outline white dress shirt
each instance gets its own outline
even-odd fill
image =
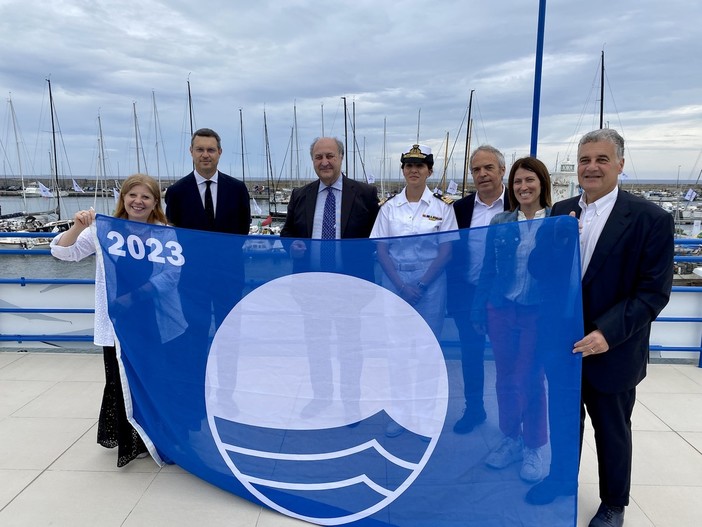
[[[585,194],[581,195],[579,205],[582,211],[579,219],[581,227],[580,239],[581,261],[582,276],[584,276],[591,259],[600,236],[612,210],[618,196],[618,187],[615,187],[612,191],[596,201],[588,205],[585,201]]]

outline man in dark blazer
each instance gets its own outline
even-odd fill
[[[244,183],[228,175],[218,171],[218,163],[222,152],[220,136],[214,130],[203,128],[196,131],[192,136],[190,149],[195,169],[168,188],[165,197],[167,217],[170,223],[177,227],[233,234],[248,235],[251,219],[249,193]],[[205,247],[197,254],[189,255],[192,264],[185,270],[186,274],[192,269],[202,267],[195,264],[195,261],[211,266],[218,262],[225,262],[231,269],[232,281],[219,287],[217,298],[213,299],[216,320],[219,324],[241,297],[244,284],[244,269],[240,253],[243,243],[233,241],[213,247]],[[238,262],[237,266],[232,268],[232,262]]]
[[[167,218],[175,227],[232,234],[248,235],[251,219],[249,193],[244,183],[230,176],[218,171],[218,163],[222,152],[220,136],[211,129],[203,128],[196,131],[191,138],[190,151],[195,169],[168,188],[165,197]],[[202,245],[196,253],[186,255],[187,262],[182,271],[179,292],[190,299],[188,303],[183,305],[183,313],[189,326],[179,342],[176,350],[188,353],[188,358],[174,351],[170,356],[173,361],[192,360],[194,354],[202,354],[201,359],[187,363],[189,368],[200,368],[196,375],[204,382],[206,358],[211,336],[209,332],[213,315],[216,330],[241,298],[245,283],[244,265],[241,253],[244,239],[223,238],[222,243]],[[177,391],[174,395],[188,402],[189,413],[184,416],[191,430],[199,430],[206,417],[201,395],[197,386],[189,386],[185,391]],[[211,289],[201,286],[211,284],[206,272],[216,266],[226,269],[231,279]],[[236,360],[231,363],[236,368]]]
[[[339,271],[374,281],[374,259],[371,245],[367,242],[361,244],[350,241],[339,244],[322,239],[328,237],[333,239],[368,238],[380,208],[376,188],[368,184],[349,179],[341,173],[344,151],[343,143],[335,138],[318,138],[311,144],[310,153],[318,180],[293,191],[288,206],[286,221],[280,237],[297,239],[284,243],[293,261],[293,270],[297,273],[313,271]],[[306,315],[302,305],[305,337],[310,349],[309,363],[313,397],[300,413],[303,419],[316,415],[329,405],[334,395],[331,330],[336,321],[349,314],[333,312],[324,320]],[[355,313],[350,313],[351,318],[335,328],[340,337],[337,341],[340,395],[344,401],[350,424],[360,418],[357,400],[360,395],[360,369],[358,360],[345,361],[345,357],[353,357],[361,347],[360,337],[361,331],[360,323],[354,327]],[[333,236],[328,232],[323,233],[324,211],[329,192],[335,195]],[[334,255],[332,267],[325,266],[323,252],[329,248]]]
[[[586,410],[594,427],[599,474],[600,507],[589,525],[593,527],[622,526],[624,517],[624,507],[628,505],[631,480],[632,446],[631,421],[638,383],[646,376],[651,324],[668,302],[672,286],[674,246],[674,221],[670,214],[654,204],[617,188],[617,182],[624,165],[624,139],[613,129],[602,129],[588,133],[580,140],[578,150],[578,179],[584,194],[556,203],[550,215],[572,215],[578,217],[581,225],[582,294],[585,337],[574,343],[572,353],[582,353],[582,375],[581,444]],[[560,494],[573,494],[575,489],[565,487],[550,476],[529,491],[527,501],[546,504]],[[551,474],[557,473],[559,468],[552,463]]]
[[[454,247],[453,259],[462,263],[451,269],[463,268],[465,272],[459,276],[450,276],[449,281],[456,286],[449,287],[448,302],[448,311],[454,318],[459,334],[462,356],[462,369],[464,384],[465,407],[463,415],[455,424],[453,430],[460,435],[468,433],[487,419],[483,401],[484,381],[484,350],[486,342],[486,336],[477,332],[471,322],[470,312],[479,275],[484,251],[484,237],[477,233],[470,236],[471,247],[462,245]],[[459,229],[488,226],[495,215],[510,208],[508,195],[502,182],[506,167],[503,154],[497,149],[489,145],[481,145],[470,155],[469,165],[476,191],[453,203]]]
[[[169,222],[178,227],[244,235],[248,234],[251,221],[250,208],[250,196],[244,183],[228,175],[218,171],[218,163],[222,152],[220,136],[212,129],[202,128],[193,133],[190,150],[194,164],[194,171],[184,177],[168,188],[165,196],[166,212]],[[213,217],[209,217],[206,208],[206,193],[209,185],[212,198]]]
[[[289,247],[296,271],[309,270],[315,268],[315,257],[307,244],[299,239],[321,239],[322,210],[328,187],[341,198],[336,200],[336,225],[335,238],[368,238],[379,210],[379,202],[376,188],[369,184],[349,179],[341,173],[344,151],[343,143],[335,138],[318,138],[312,143],[310,151],[314,167],[318,180],[300,188],[294,189],[289,201],[285,223],[280,235],[285,238],[298,238]],[[362,275],[373,281],[373,261],[371,255],[367,258],[353,258],[358,262],[365,261]],[[344,251],[348,247],[344,243]]]

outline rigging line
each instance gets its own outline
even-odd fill
[[[597,66],[592,81],[588,95],[577,120],[569,142],[566,148],[566,158],[568,159],[571,151],[576,143],[579,139],[578,137],[579,133],[582,128],[587,109],[590,103],[592,95],[597,85],[597,80],[600,74],[600,60],[598,60]]]
[[[357,140],[355,127],[353,122],[351,122],[351,127],[353,140],[355,148],[354,156],[359,152],[359,146]],[[364,178],[365,182],[368,182],[368,178],[366,172],[364,159],[359,155],[360,160]]]
[[[453,147],[452,147],[447,160],[447,165],[452,160],[453,154],[462,131],[463,126],[466,122],[468,111],[467,106],[460,124],[457,133],[456,131]]]
[[[693,175],[699,162],[702,157],[702,151],[701,149],[693,165],[693,167],[690,172],[690,176],[689,179],[690,181]],[[700,179],[700,176],[702,176],[702,168],[699,173],[695,182],[696,186]]]
[[[620,114],[617,107],[616,102],[606,70],[605,71],[605,83],[608,89],[608,91],[617,120],[619,124],[619,131],[622,136],[625,136],[624,127]],[[631,167],[631,173],[633,173],[634,179],[638,181],[638,177],[634,163],[633,157],[633,153],[626,142],[626,156],[627,162]],[[626,170],[627,176],[630,172]]]
[[[164,144],[160,118],[157,109],[155,108],[155,114],[156,126],[158,130],[158,135],[161,139],[161,151],[163,155],[166,174],[166,177],[169,182],[171,182],[171,176],[168,167],[168,163],[165,146]],[[158,154],[158,148],[157,150],[157,156]]]
[[[334,129],[337,118],[341,108],[343,107],[341,100],[340,98],[339,100],[332,120],[331,127],[326,133],[327,138],[328,137],[336,137],[331,133]],[[344,155],[346,156],[347,154],[345,151]]]
[[[45,114],[45,109],[48,105],[47,102],[48,94],[46,90],[42,90],[42,100],[41,102],[39,119],[37,123],[37,128],[34,136],[35,138],[34,151],[29,160],[32,174],[36,175],[37,171],[34,166],[34,162],[37,158],[42,147],[41,140],[43,135],[42,130],[42,125],[47,118]]]
[[[278,177],[277,181],[275,183],[275,189],[278,190],[281,179],[283,174],[285,170],[285,166],[289,151],[291,154],[291,160],[292,158],[293,138],[293,134],[291,130],[291,135],[287,145],[284,157],[281,164],[281,168]]]
[[[68,169],[67,172],[72,178],[73,175],[68,156],[66,147],[59,120],[58,114],[56,109],[54,107],[54,115],[56,122],[56,126],[61,144],[62,150],[62,158],[65,159],[66,165]]]
[[[487,133],[484,120],[478,103],[477,96],[474,95],[473,104],[476,109],[483,133],[484,141],[485,142],[481,144],[489,144]],[[470,126],[469,122],[466,126]]]

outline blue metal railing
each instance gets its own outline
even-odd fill
[[[34,335],[4,334],[0,333],[0,341],[92,341],[94,335]],[[30,284],[59,285],[85,285],[94,284],[94,280],[78,279],[33,279],[21,277],[16,279],[8,278],[0,278],[0,284],[16,284],[23,286]],[[44,314],[85,314],[94,313],[94,309],[88,308],[23,308],[5,307],[0,309],[0,315],[4,313],[25,314],[35,313]],[[696,352],[700,355],[698,364],[702,369],[702,338],[697,346],[665,345],[651,345],[650,350],[660,352]],[[702,326],[702,313],[697,316],[660,316],[656,319],[656,323],[697,324]],[[45,255],[50,254],[50,250],[37,248],[19,248],[17,249],[0,249],[0,255]],[[0,238],[53,238],[56,233],[0,233]],[[673,286],[673,293],[702,293],[702,287],[692,286]],[[676,245],[683,246],[702,247],[702,239],[690,238],[675,240]],[[702,256],[681,255],[674,258],[675,262],[702,263]]]
[[[0,341],[21,343],[28,342],[92,342],[94,337],[93,333],[85,334],[23,334],[7,333],[0,333]],[[52,307],[0,307],[0,314],[28,315],[32,314],[49,315],[72,314],[94,314],[94,307],[78,308]],[[0,285],[15,285],[22,287],[33,285],[59,286],[64,285],[94,285],[94,280],[86,279],[68,279],[32,278],[20,277],[18,278],[0,278]],[[27,255],[32,256],[51,255],[50,249],[30,247],[4,248],[0,249],[0,256],[17,255]],[[29,238],[38,239],[53,238],[57,233],[31,232],[0,232],[0,238],[25,239]]]
[[[674,351],[685,352],[696,352],[699,354],[698,365],[702,369],[702,338],[697,346],[683,346],[677,345],[671,346],[667,346],[651,344],[649,350],[661,352],[670,352]],[[699,316],[660,316],[656,319],[655,323],[673,323],[696,324],[702,324],[702,312]],[[675,245],[683,247],[702,247],[702,239],[698,238],[676,238]],[[702,263],[702,256],[680,255],[676,255],[673,260],[677,263]],[[673,286],[672,290],[673,294],[678,293],[702,293],[702,287],[696,286]]]

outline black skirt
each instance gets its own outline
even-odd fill
[[[106,384],[104,389],[98,424],[97,443],[107,448],[118,448],[117,467],[123,467],[140,454],[147,452],[147,448],[138,433],[127,419],[118,363],[115,346],[103,347],[103,354],[105,370]]]

